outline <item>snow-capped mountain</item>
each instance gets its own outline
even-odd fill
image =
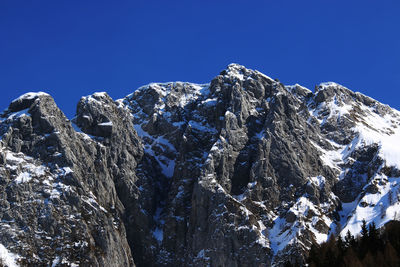
[[[285,86],[263,74],[232,63],[208,84],[198,84],[178,82],[148,84],[122,99],[114,101],[105,92],[83,97],[78,103],[76,116],[70,122],[58,108],[51,97],[44,93],[28,93],[13,101],[1,115],[0,124],[0,257],[7,265],[129,266],[279,266],[288,261],[303,263],[311,244],[326,241],[331,234],[359,233],[363,219],[380,227],[389,221],[400,219],[400,188],[397,180],[400,176],[400,112],[333,82],[320,84],[313,92],[299,85]]]

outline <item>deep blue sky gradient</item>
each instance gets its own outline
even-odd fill
[[[182,1],[120,0],[116,1],[0,0],[0,109],[5,109],[11,100],[28,91],[45,91],[51,94],[68,117],[73,117],[79,97],[98,91],[106,91],[115,99],[123,97],[142,85],[152,82],[187,81],[202,83],[208,82],[230,63],[235,62],[260,71],[287,84],[299,83],[311,89],[317,84],[324,81],[334,81],[400,109],[400,1],[373,0],[355,1],[329,0],[307,1],[260,1],[188,0]]]

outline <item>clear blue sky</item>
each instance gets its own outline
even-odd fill
[[[142,85],[151,82],[177,81],[208,82],[230,63],[235,62],[260,71],[287,84],[299,83],[313,90],[315,84],[325,81],[334,81],[400,109],[400,1],[341,0],[297,1],[257,1],[189,0],[181,1],[121,0],[115,1],[63,0],[0,0],[0,110],[4,109],[12,99],[27,91],[45,91],[51,94],[69,118],[74,114],[76,105],[80,97],[96,91],[106,91],[115,99],[123,97]]]

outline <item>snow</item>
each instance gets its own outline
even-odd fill
[[[95,96],[97,98],[102,98],[106,96],[108,94],[105,92],[96,92],[91,95],[86,96],[84,97],[88,102],[95,101],[99,102],[96,98],[95,100]]]
[[[113,126],[113,123],[110,121],[106,122],[104,122],[97,124],[100,126]]]
[[[262,247],[269,248],[270,246],[270,241],[268,240],[267,233],[267,229],[263,222],[260,220],[258,220],[259,232],[259,237],[256,242],[262,246]]]
[[[287,230],[284,229],[284,225],[286,224],[286,220],[280,217],[277,217],[274,221],[274,226],[270,229],[269,233],[269,237],[271,241],[271,248],[275,256],[280,250],[281,250],[291,243],[296,235],[294,232]]]
[[[32,179],[41,177],[45,175],[48,169],[45,165],[34,165],[34,159],[25,155],[22,153],[15,153],[8,150],[2,151],[6,156],[6,163],[5,167],[11,170],[17,171],[16,175],[17,175],[14,181],[17,184],[26,183],[31,181]]]
[[[274,80],[270,77],[262,73],[257,70],[255,70],[255,72],[256,74],[261,76],[265,78],[271,82],[274,82]]]
[[[163,230],[159,228],[156,228],[152,233],[155,239],[159,241],[160,242],[162,242],[163,238]]]
[[[375,143],[379,144],[379,156],[386,161],[386,166],[393,166],[400,170],[400,133],[399,120],[392,115],[387,113],[384,117],[382,117],[375,113],[373,109],[365,107],[363,109],[367,114],[363,121],[356,126],[354,130],[359,133],[359,137],[360,142],[362,141],[366,145],[370,145]]]
[[[60,257],[59,256],[55,256],[57,257],[53,260],[52,265],[52,267],[56,267],[60,262]]]
[[[310,93],[312,93],[312,91],[307,88],[296,83],[295,85],[289,85],[285,86],[285,88],[288,92],[293,94],[294,93],[293,90],[297,88],[300,88]]]
[[[107,93],[105,92],[96,92],[92,94],[93,96],[98,97],[103,97],[107,96]]]
[[[352,109],[353,108],[352,105],[347,104],[343,103],[339,103],[336,96],[334,96],[333,100],[327,103],[326,102],[326,107],[328,107],[330,111],[330,113],[327,119],[329,119],[334,116],[340,119],[343,116],[349,113]]]
[[[343,216],[347,216],[347,222],[340,233],[343,237],[349,230],[354,235],[360,234],[362,222],[364,219],[368,225],[373,221],[379,229],[392,219],[398,220],[400,216],[400,203],[397,194],[400,190],[400,183],[398,183],[398,178],[387,177],[382,174],[377,174],[366,186],[373,184],[378,188],[377,193],[373,194],[368,192],[360,198],[350,203],[343,203],[343,210],[340,214]],[[344,222],[346,218],[342,218]]]
[[[179,106],[183,108],[188,104],[196,100],[201,96],[205,96],[209,94],[209,84],[200,84],[185,82],[175,81],[177,82],[155,83],[151,83],[140,87],[137,91],[145,91],[149,89],[155,90],[160,97],[159,99],[159,103],[157,103],[155,109],[159,111],[159,113],[163,113],[165,106],[165,97],[170,94],[173,94],[172,90],[177,84],[182,85],[185,89],[185,94],[182,95],[179,100]],[[134,96],[134,92],[126,97],[126,99],[132,98]]]
[[[70,173],[73,173],[73,170],[69,167],[64,167],[62,168],[64,172],[64,175],[66,175]]]
[[[242,71],[239,69],[244,68],[244,67],[240,65],[235,63],[232,63],[228,65],[227,70],[227,75],[233,78],[235,78],[239,80],[243,80],[244,79],[244,75]]]
[[[384,116],[378,114],[375,106],[370,107],[360,103],[356,102],[351,105],[341,103],[338,98],[339,96],[334,96],[333,100],[325,104],[323,103],[315,109],[310,109],[310,114],[316,118],[322,126],[330,118],[339,119],[347,114],[357,105],[361,112],[356,114],[355,125],[352,129],[354,136],[353,140],[347,145],[340,145],[331,140],[327,140],[332,145],[333,149],[329,150],[325,149],[315,143],[311,143],[321,152],[321,158],[324,164],[341,172],[340,178],[344,177],[347,168],[340,167],[345,163],[351,164],[351,156],[354,151],[376,144],[377,144],[379,149],[377,154],[383,161],[381,167],[386,166],[400,169],[400,132],[398,115],[398,111],[392,110]],[[367,192],[361,193],[359,197],[354,201],[350,203],[342,203],[343,209],[340,213],[342,227],[341,234],[344,236],[349,230],[353,235],[357,235],[361,229],[362,220],[365,219],[368,224],[374,221],[378,228],[400,215],[400,204],[389,205],[388,195],[390,190],[397,190],[398,185],[392,181],[396,178],[386,177],[378,171],[376,175],[368,182],[364,189],[372,185],[378,187],[378,193],[372,194]],[[328,86],[337,85],[328,82],[321,87],[322,90]],[[327,109],[329,112],[322,112]],[[318,181],[312,181],[314,184]]]
[[[136,125],[135,123],[134,128],[136,131],[139,137],[141,137],[143,140],[143,137],[148,137],[152,138],[147,132],[143,130],[141,125],[137,124]]]
[[[321,188],[324,186],[326,180],[324,176],[320,175],[315,177],[310,177],[310,182]]]
[[[327,88],[328,87],[339,86],[343,87],[342,86],[334,82],[322,82],[324,83],[320,83],[318,87],[318,90],[323,90]]]
[[[151,140],[148,144],[144,144],[144,148],[145,152],[154,157],[159,164],[164,175],[169,178],[173,176],[174,171],[175,167],[175,160],[166,157],[162,155],[159,155],[154,152],[152,148],[153,146],[158,145],[164,150],[166,148],[171,152],[176,152],[175,148],[167,139],[162,136],[159,136],[155,138],[143,130],[142,126],[138,124],[135,124],[134,127],[139,136],[144,140],[143,138],[146,137]]]
[[[340,146],[336,144],[335,149],[331,150],[327,150],[321,147],[317,144],[312,141],[310,141],[312,145],[316,148],[321,152],[320,157],[324,165],[326,165],[334,169],[342,170],[338,167],[338,163],[343,163],[344,159],[345,158],[347,154],[342,153],[347,148],[344,146]]]
[[[28,92],[13,100],[12,102],[20,101],[21,100],[26,99],[28,100],[33,99],[40,96],[48,96],[48,94],[44,92]]]
[[[208,89],[209,85],[207,84],[202,85],[196,84],[192,84],[186,83],[186,84],[191,86],[194,90],[181,96],[179,100],[179,105],[180,107],[184,107],[189,103],[193,102],[194,101],[200,96],[201,96],[205,89]]]
[[[22,163],[24,160],[22,158],[16,157],[10,152],[6,153],[6,159],[7,163],[15,164]]]
[[[32,178],[31,174],[27,172],[23,172],[19,174],[15,180],[16,183],[19,184],[29,182]]]
[[[94,199],[95,197],[91,191],[90,193],[91,197],[83,196],[81,197],[82,201],[83,201],[93,208],[93,209],[98,210],[98,208],[104,212],[107,213],[109,212]]]
[[[19,265],[15,262],[18,260],[19,256],[15,254],[10,252],[4,245],[0,244],[0,258],[6,266],[11,267],[16,267]]]
[[[15,119],[18,118],[25,116],[30,116],[29,111],[28,113],[29,108],[16,112],[14,112],[9,115],[6,120],[9,120],[10,121]]]
[[[316,242],[320,243],[325,242],[328,238],[328,234],[320,232],[314,228],[315,224],[321,220],[328,226],[332,226],[332,220],[327,217],[321,209],[325,205],[315,206],[306,196],[300,196],[297,200],[288,210],[296,216],[296,220],[292,223],[287,222],[285,218],[281,216],[277,216],[273,219],[274,223],[273,227],[269,231],[269,239],[271,242],[271,247],[275,255],[285,248],[287,246],[299,242],[297,236],[300,235],[306,229],[310,230],[314,235]],[[310,210],[315,214],[310,220],[306,219]]]
[[[320,125],[324,125],[325,124],[327,120],[334,118],[339,119],[344,116],[350,113],[350,112],[353,108],[353,106],[349,104],[343,103],[339,98],[341,97],[335,95],[331,101],[325,102],[320,103],[316,108],[312,109],[309,110],[311,116],[312,116],[319,121]],[[325,112],[328,109],[329,113],[326,117]],[[321,120],[321,116],[323,116],[322,118]]]
[[[203,101],[202,100],[202,104],[206,105],[207,106],[215,106],[217,103],[218,99],[216,98],[209,98],[207,99]]]
[[[217,133],[217,130],[213,127],[211,127],[208,123],[204,122],[199,122],[191,120],[188,123],[188,124],[190,127],[195,129],[201,132],[209,132],[215,134]]]
[[[348,146],[342,146],[337,144],[331,140],[328,140],[335,149],[331,150],[327,150],[314,143],[313,144],[317,149],[321,151],[321,158],[324,164],[336,169],[340,169],[339,165],[345,162],[354,150],[375,144],[379,144],[379,157],[384,160],[386,166],[395,167],[400,169],[400,122],[398,118],[400,112],[393,110],[384,116],[379,115],[376,110],[376,106],[370,107],[358,102],[353,103],[352,105],[343,103],[340,99],[341,96],[334,96],[332,100],[327,103],[322,103],[314,109],[310,109],[310,115],[317,119],[322,126],[328,119],[334,118],[339,120],[341,117],[349,114],[353,107],[357,105],[361,112],[355,120],[355,126],[352,130],[355,136]],[[322,84],[322,89],[328,86],[337,85],[332,83]],[[328,109],[328,114],[324,111]]]
[[[255,182],[250,182],[247,184],[247,188],[251,189],[255,187],[257,183],[257,181],[253,181]]]

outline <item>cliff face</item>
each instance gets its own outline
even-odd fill
[[[96,93],[79,101],[75,118],[70,122],[58,108],[51,97],[44,93],[28,93],[13,101],[0,118],[0,242],[4,247],[3,260],[24,265],[49,265],[54,264],[104,266],[259,266],[281,265],[287,261],[302,263],[312,243],[325,241],[331,233],[359,232],[362,218],[381,226],[396,218],[399,210],[397,179],[400,175],[400,129],[400,113],[370,98],[333,83],[321,84],[314,93],[300,85],[286,86],[260,73],[232,63],[208,84],[175,83],[153,84],[142,87],[123,99],[114,101],[105,93]]]

